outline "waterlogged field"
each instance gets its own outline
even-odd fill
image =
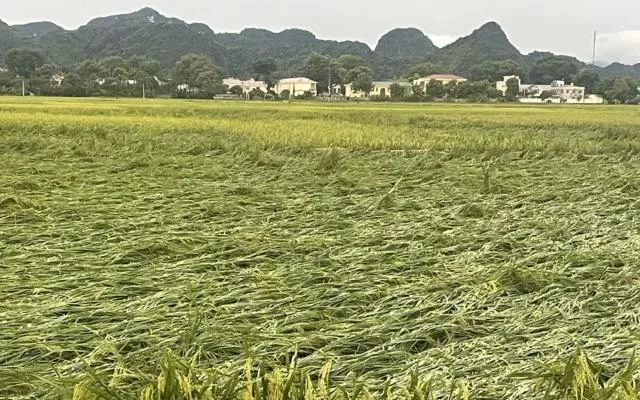
[[[632,352],[640,346],[640,114],[636,107],[553,107],[279,104],[154,101],[4,99],[0,99],[0,399],[274,399],[499,399],[557,398],[578,399],[636,399],[637,364]]]

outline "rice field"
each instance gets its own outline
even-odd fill
[[[193,101],[0,98],[0,399],[272,399],[338,400],[377,399],[637,399],[640,370],[635,354],[640,342],[640,109],[634,107],[536,107],[443,105],[271,103],[218,103]]]

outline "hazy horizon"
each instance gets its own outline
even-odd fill
[[[433,1],[397,0],[393,2],[378,0],[354,0],[347,4],[334,0],[273,0],[265,11],[264,3],[256,0],[238,0],[212,5],[202,0],[185,0],[179,3],[168,0],[129,1],[114,0],[107,4],[88,3],[78,0],[61,0],[54,3],[43,0],[28,0],[29,8],[1,0],[0,20],[12,25],[41,21],[51,21],[67,29],[76,29],[94,18],[117,14],[129,13],[145,7],[151,7],[167,17],[174,17],[190,22],[204,22],[216,32],[237,32],[250,27],[278,31],[289,28],[299,28],[313,32],[318,38],[332,40],[355,40],[363,42],[374,48],[380,36],[392,29],[402,27],[414,27],[420,29],[440,47],[470,33],[489,20],[500,24],[513,44],[524,54],[537,50],[575,56],[586,62],[591,62],[593,30],[599,31],[598,58],[600,63],[607,64],[615,61],[630,64],[640,63],[640,28],[628,16],[640,12],[640,3],[629,0],[611,0],[605,4],[592,0],[581,1],[567,0],[551,9],[541,7],[532,0],[522,0],[515,4],[510,0],[492,0],[479,4],[472,0],[450,0],[445,7]],[[449,12],[433,13],[434,6]]]

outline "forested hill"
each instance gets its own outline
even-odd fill
[[[377,80],[430,72],[449,72],[476,78],[491,78],[503,73],[516,72],[532,78],[552,76],[562,78],[565,72],[574,75],[587,65],[573,58],[538,52],[523,56],[511,43],[499,25],[494,22],[488,23],[466,36],[443,48],[437,48],[423,32],[414,28],[395,29],[382,36],[376,48],[372,49],[365,43],[354,41],[332,41],[319,39],[313,33],[298,29],[290,29],[279,32],[250,28],[238,33],[216,33],[205,24],[185,22],[181,20],[164,16],[149,7],[133,13],[97,18],[76,30],[65,30],[51,22],[35,22],[30,24],[10,26],[0,20],[0,56],[15,47],[31,48],[41,53],[48,63],[61,67],[73,68],[86,59],[99,59],[111,56],[131,57],[144,56],[157,60],[163,70],[168,71],[182,55],[193,53],[205,54],[228,74],[246,78],[253,74],[256,61],[268,57],[276,61],[276,76],[288,76],[304,72],[304,62],[315,52],[335,59],[344,55],[356,56],[366,61],[373,69]],[[598,68],[598,72],[605,77],[624,75],[640,76],[640,65],[630,66],[615,63],[606,68]]]

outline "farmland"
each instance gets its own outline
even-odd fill
[[[259,398],[257,392],[284,399],[278,383],[292,381],[297,398],[309,395],[310,386],[318,398],[349,396],[411,397],[411,393],[458,398],[542,398],[546,387],[536,388],[542,376],[556,398],[577,398],[580,387],[588,393],[623,382],[609,398],[624,398],[620,391],[633,392],[633,353],[640,342],[640,174],[640,112],[634,107],[530,107],[445,105],[357,105],[238,103],[0,98],[0,398],[190,398],[204,398],[215,389],[215,398]],[[254,384],[264,374],[266,385]]]

